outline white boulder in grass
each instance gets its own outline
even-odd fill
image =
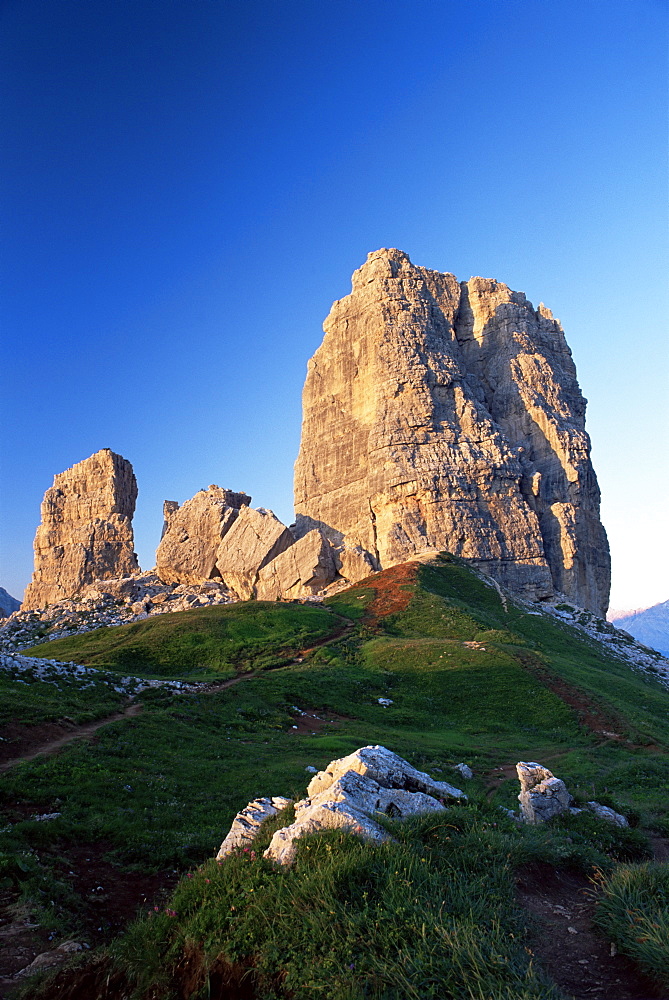
[[[534,825],[547,821],[558,815],[568,812],[573,800],[563,781],[555,777],[550,770],[535,762],[526,762],[522,761],[517,763],[516,768],[521,787],[519,797],[521,818],[524,822]]]
[[[621,827],[629,827],[628,821],[624,815],[618,813],[611,808],[598,803],[595,801],[590,801],[586,803],[586,808],[595,814],[599,818]]]
[[[551,819],[555,816],[567,813],[575,815],[584,811],[573,807],[573,799],[562,780],[556,777],[546,768],[536,762],[519,762],[516,767],[521,786],[521,790],[518,798],[520,802],[520,820],[535,825]],[[622,827],[629,826],[626,818],[612,809],[593,801],[586,804],[586,808],[601,819]]]
[[[385,788],[400,789],[423,792],[436,798],[463,799],[468,798],[462,791],[447,783],[435,780],[426,773],[413,768],[408,762],[383,746],[374,745],[361,748],[346,757],[331,762],[324,771],[319,772],[310,782],[307,789],[307,795],[311,798],[325,790],[347,771],[354,771],[370,778]]]
[[[333,762],[313,778],[308,787],[308,797],[295,804],[296,819],[292,825],[276,831],[264,856],[282,864],[291,864],[296,855],[296,841],[306,835],[329,829],[343,829],[361,836],[365,840],[379,842],[389,839],[389,835],[373,818],[380,813],[395,818],[445,811],[441,798],[467,798],[461,791],[444,782],[436,781],[384,747],[370,746],[358,750],[349,756]]]
[[[254,800],[236,815],[229,832],[223,841],[217,855],[217,860],[221,860],[236,850],[245,848],[253,842],[264,822],[275,816],[289,805],[292,800],[278,796],[273,798],[265,797]]]

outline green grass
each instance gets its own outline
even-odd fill
[[[248,602],[239,604],[218,606],[154,617],[114,628],[104,628],[38,645],[24,651],[24,655],[69,660],[103,669],[144,676],[189,678],[204,677],[212,672],[224,678],[240,671],[277,665],[287,651],[292,655],[300,649],[327,636],[337,625],[332,613],[320,607],[264,602]]]
[[[600,927],[616,944],[619,950],[633,959],[653,978],[662,986],[669,989],[669,865],[665,863],[648,863],[641,865],[622,865],[604,879],[602,898],[598,905],[596,920]]]
[[[234,963],[251,970],[268,998],[290,989],[295,997],[551,997],[551,993],[525,952],[522,921],[511,898],[511,871],[525,857],[611,870],[617,863],[646,857],[643,828],[669,833],[669,814],[663,790],[669,782],[667,691],[613,658],[575,630],[548,615],[533,616],[510,600],[505,611],[497,592],[455,559],[422,567],[405,611],[369,623],[364,614],[374,596],[372,585],[352,588],[328,600],[329,608],[255,602],[189,611],[52,642],[30,651],[129,673],[188,678],[261,671],[222,692],[206,695],[146,692],[143,715],[101,730],[93,744],[72,744],[56,757],[24,764],[5,775],[0,801],[11,821],[0,834],[0,844],[14,885],[52,921],[58,908],[69,934],[81,928],[76,903],[55,887],[57,863],[71,845],[104,843],[108,859],[137,872],[190,867],[195,876],[182,882],[170,907],[179,915],[146,914],[114,951],[116,964],[135,985],[177,977],[186,953],[206,996],[207,976],[227,975]],[[369,743],[381,743],[438,777],[463,786],[451,765],[463,759],[473,766],[477,778],[467,784],[470,805],[450,811],[444,828],[428,836],[428,821],[396,828],[397,844],[362,848],[355,839],[332,835],[302,846],[294,871],[278,871],[260,860],[233,859],[220,868],[210,861],[237,810],[259,795],[304,795],[307,765],[318,767]],[[517,807],[518,782],[504,781],[487,802],[486,771],[521,759],[538,759],[564,780],[580,802],[595,798],[629,815],[640,830],[618,831],[586,815],[541,830],[517,829],[496,807]],[[550,676],[563,679],[621,722],[621,740],[614,741],[588,729],[545,681]],[[25,688],[25,718],[47,711],[73,715],[78,692],[51,688],[43,706],[35,707],[44,693],[35,685]],[[315,734],[294,735],[294,706],[338,718]],[[343,614],[357,627],[315,649],[301,664],[294,654],[340,628]],[[54,821],[43,825],[12,814],[17,804],[25,811],[63,813]],[[393,699],[389,708],[379,706],[379,697]]]

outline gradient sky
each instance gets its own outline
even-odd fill
[[[663,0],[263,0],[3,0],[0,4],[0,98],[3,110],[2,191],[2,448],[0,584],[20,599],[32,569],[32,544],[42,496],[56,474],[106,446],[132,461],[140,489],[134,528],[142,568],[153,567],[165,498],[183,501],[211,483],[252,493],[254,505],[270,507],[287,523],[292,520],[292,468],[300,442],[300,396],[307,361],[322,339],[321,325],[333,300],[350,292],[350,274],[379,246],[399,246],[420,266],[498,279],[550,306],[563,323],[589,405],[587,421],[613,555],[612,607],[632,609],[668,599],[669,534],[666,149],[667,7]]]

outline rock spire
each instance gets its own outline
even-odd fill
[[[520,293],[497,281],[478,277],[460,283],[454,275],[414,266],[407,255],[394,248],[374,252],[354,274],[352,294],[335,303],[324,325],[325,340],[309,363],[304,393],[302,441],[295,472],[295,499],[298,534],[320,527],[334,543],[364,549],[381,569],[433,547],[461,556],[508,588],[533,600],[563,592],[579,605],[604,615],[608,601],[610,566],[607,538],[599,519],[599,491],[590,459],[590,442],[584,426],[585,404],[562,328],[542,303],[537,309]]]
[[[45,494],[41,508],[42,519],[34,540],[35,566],[32,580],[26,590],[23,608],[37,608],[75,596],[91,583],[131,575],[139,569],[133,546],[132,520],[137,494],[137,486],[131,463],[108,449],[103,449],[54,477],[54,484]]]

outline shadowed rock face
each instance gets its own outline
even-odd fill
[[[137,486],[131,463],[108,449],[103,449],[55,477],[53,486],[45,493],[41,508],[42,520],[35,537],[35,568],[32,580],[25,592],[23,608],[37,608],[75,596],[86,586],[97,581],[127,576],[138,571],[139,567],[133,546],[132,520],[137,494]]]
[[[608,602],[610,563],[607,539],[599,518],[599,491],[589,455],[590,443],[584,428],[585,403],[562,328],[542,304],[536,310],[523,295],[494,280],[475,278],[461,283],[453,276],[414,266],[405,253],[386,249],[373,253],[353,277],[352,294],[334,304],[324,326],[325,340],[309,363],[303,398],[302,442],[295,473],[295,499],[298,534],[320,526],[334,542],[363,547],[383,569],[428,548],[446,550],[463,557],[513,591],[535,600],[562,592],[578,604],[603,615]]]

